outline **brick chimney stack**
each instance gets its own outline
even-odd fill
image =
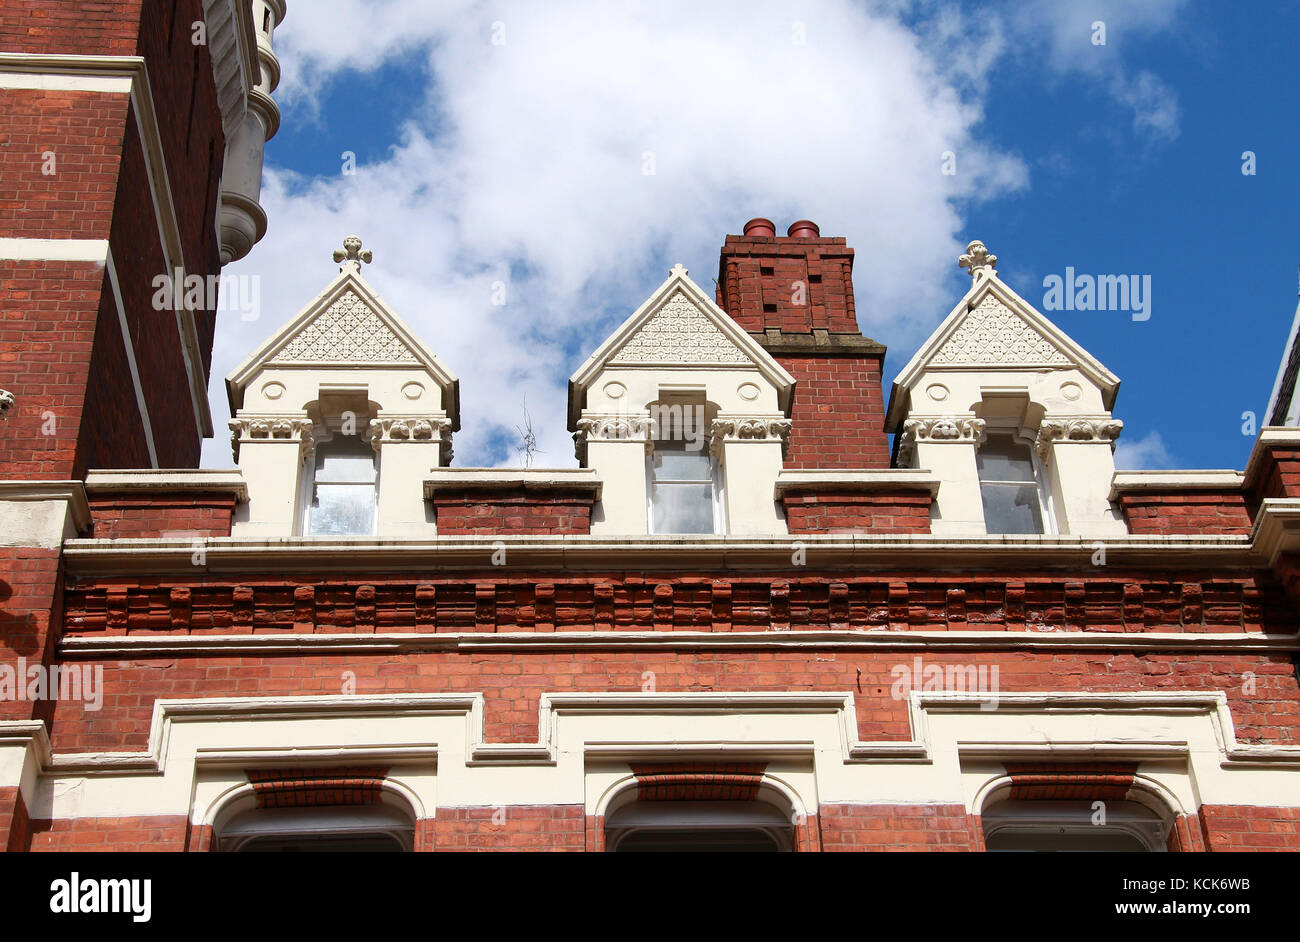
[[[881,378],[886,347],[862,335],[857,323],[852,277],[854,252],[843,237],[822,237],[817,224],[803,219],[790,224],[785,237],[778,237],[772,221],[758,217],[745,224],[742,235],[728,235],[721,250],[716,302],[797,379],[793,410],[794,428],[786,467],[860,469],[889,467]]]

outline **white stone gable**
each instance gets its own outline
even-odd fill
[[[1033,325],[1005,304],[1001,299],[990,293],[971,309],[960,325],[940,348],[929,359],[931,366],[1069,366],[1074,362]]]
[[[676,363],[746,365],[752,363],[751,357],[728,338],[712,319],[681,291],[677,291],[629,338],[608,362],[612,365],[652,363]]]
[[[269,365],[301,363],[336,363],[367,364],[380,363],[417,364],[419,359],[403,340],[399,338],[374,309],[354,291],[348,290],[317,316],[303,326],[299,332],[270,359]]]

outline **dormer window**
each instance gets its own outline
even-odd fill
[[[656,534],[708,534],[720,532],[720,514],[717,497],[717,466],[709,447],[705,403],[703,398],[666,399],[650,406],[652,428],[654,432],[653,449],[648,459],[648,505],[650,532]]]
[[[989,534],[1041,534],[1049,531],[1044,524],[1049,519],[1040,483],[1041,477],[1030,446],[1009,433],[990,432],[976,453],[976,460],[986,529]]]
[[[369,535],[375,532],[378,489],[376,453],[363,436],[336,431],[330,438],[317,441],[313,460],[308,463],[309,476],[306,482],[304,533],[314,536]]]

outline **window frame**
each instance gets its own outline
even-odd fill
[[[1017,422],[1004,423],[990,418],[986,423],[984,438],[977,444],[976,452],[987,443],[988,437],[1007,436],[1017,445],[1027,448],[1037,492],[1042,530],[1038,535],[1059,535],[1054,510],[1054,496],[1049,483],[1047,467],[1037,453],[1035,446],[1036,435],[1027,431]],[[990,480],[991,485],[1022,486],[1031,482],[1023,481],[1018,482]],[[976,467],[977,483],[980,489],[982,505],[983,486],[987,482],[980,477],[977,460]],[[1036,535],[1032,534],[999,534],[989,530],[986,518],[984,531],[989,535]]]
[[[342,434],[341,423],[332,420],[323,426],[318,424],[313,430],[313,452],[303,463],[299,484],[299,509],[297,525],[299,536],[315,538],[376,536],[378,529],[378,516],[380,493],[382,483],[381,453],[374,451],[374,479],[373,483],[374,499],[369,531],[350,534],[312,534],[311,529],[311,513],[316,483],[315,478],[318,449],[333,442]],[[363,486],[372,482],[357,482],[335,481],[326,485]],[[359,431],[353,436],[344,436],[364,441],[364,435]],[[359,426],[368,421],[359,416],[357,422]]]
[[[656,407],[680,406],[683,411],[689,408],[699,408],[704,419],[704,424],[700,431],[702,444],[700,452],[708,457],[710,470],[709,481],[711,492],[710,497],[713,525],[710,533],[686,533],[659,530],[655,528],[654,507],[656,479],[654,469],[654,454],[660,441],[676,441],[671,438],[649,438],[645,464],[647,534],[652,535],[704,536],[726,534],[724,479],[721,468],[721,463],[710,442],[708,417],[709,403],[703,393],[693,394],[673,393],[663,389],[658,399],[648,404],[646,408],[653,414]],[[664,483],[699,484],[706,483],[703,479],[674,481],[670,479]],[[652,423],[652,435],[655,430]]]

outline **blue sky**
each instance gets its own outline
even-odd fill
[[[237,270],[263,279],[259,319],[219,325],[212,407],[222,425],[222,375],[315,294],[334,273],[327,254],[354,230],[377,255],[366,276],[462,380],[463,424],[455,449],[460,466],[510,464],[525,397],[549,467],[574,464],[564,420],[565,380],[680,260],[709,288],[723,237],[757,214],[785,224],[804,216],[853,245],[862,331],[888,345],[887,384],[966,289],[969,278],[955,263],[967,240],[981,238],[998,257],[1003,280],[1041,309],[1048,274],[1134,274],[1151,278],[1151,319],[1136,323],[1126,311],[1044,312],[1123,380],[1115,413],[1125,424],[1119,463],[1147,467],[1242,467],[1252,445],[1241,429],[1245,410],[1262,419],[1296,303],[1300,140],[1294,46],[1300,35],[1300,4],[1159,0],[1065,4],[1036,0],[990,4],[803,2],[605,4],[556,0],[543,15],[527,3],[326,0],[298,1],[275,36],[284,71],[281,131],[268,147],[264,195],[271,231]],[[230,464],[224,441],[206,447],[205,464]],[[504,308],[487,302],[494,281],[509,285]],[[341,173],[342,152],[356,153],[357,174]],[[1256,174],[1242,175],[1244,151],[1254,152]],[[957,173],[941,172],[949,150]]]

